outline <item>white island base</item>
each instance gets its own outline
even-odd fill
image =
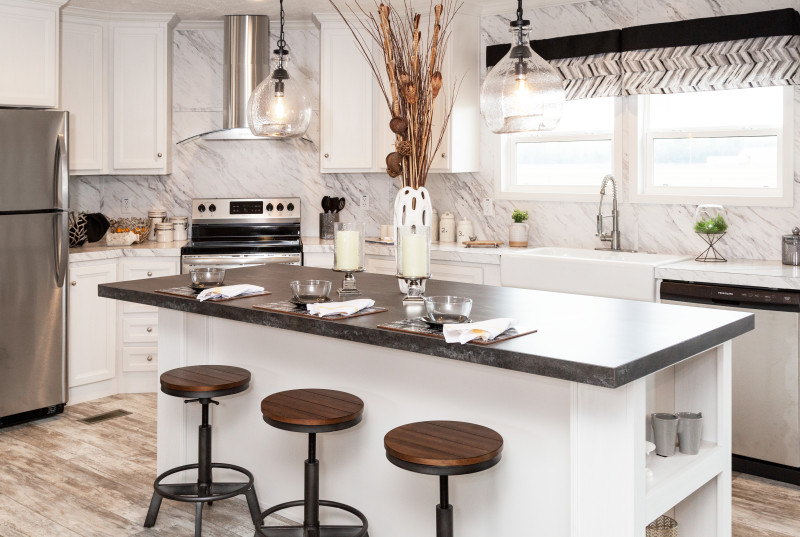
[[[263,422],[259,402],[270,393],[295,388],[329,388],[354,393],[366,402],[363,422],[348,430],[318,435],[318,457],[321,462],[320,498],[351,504],[368,516],[371,537],[434,537],[436,504],[438,500],[438,478],[398,469],[385,458],[383,435],[398,425],[425,420],[461,420],[488,426],[504,436],[504,450],[500,464],[484,472],[450,478],[457,537],[541,536],[554,537],[643,537],[647,523],[667,512],[677,519],[681,537],[729,537],[731,533],[730,488],[731,358],[730,341],[659,373],[612,389],[309,334],[163,309],[159,310],[159,373],[185,365],[220,364],[244,367],[253,373],[248,391],[220,399],[220,406],[212,408],[214,461],[241,465],[253,472],[261,508],[303,497],[303,462],[306,457],[307,435],[275,429]],[[182,399],[158,393],[158,472],[196,461],[200,405],[184,405]],[[645,453],[647,416],[653,411],[703,411],[705,424],[703,448],[697,456],[653,457],[648,477]],[[348,520],[323,508],[322,523]],[[303,513],[298,509],[287,514],[299,522]],[[212,509],[225,509],[224,501]]]

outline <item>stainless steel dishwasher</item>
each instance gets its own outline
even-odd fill
[[[667,281],[663,281],[660,288],[661,303],[690,305],[715,309],[732,309],[755,314],[755,330],[736,338],[733,343],[733,417],[732,441],[734,470],[794,483],[800,482],[800,291]]]

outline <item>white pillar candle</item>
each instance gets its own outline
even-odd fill
[[[406,234],[402,236],[402,276],[409,278],[423,278],[428,276],[428,238],[426,234]]]
[[[360,269],[360,233],[356,230],[348,231],[345,230],[336,232],[335,242],[336,270],[356,270]]]

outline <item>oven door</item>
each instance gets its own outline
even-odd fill
[[[182,255],[182,273],[187,274],[192,268],[211,268],[209,267],[228,269],[238,268],[271,264],[281,264],[300,265],[302,260],[300,253],[273,253],[269,254],[239,254],[225,255],[221,254],[209,255]]]

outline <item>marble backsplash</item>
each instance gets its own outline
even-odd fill
[[[319,204],[323,195],[345,196],[349,203],[341,219],[367,222],[368,234],[377,234],[379,224],[390,223],[396,183],[383,174],[319,174],[319,149],[319,34],[315,28],[289,29],[286,37],[292,51],[291,72],[303,79],[313,94],[314,114],[307,137],[312,141],[195,141],[173,147],[173,173],[169,176],[74,176],[70,183],[70,205],[75,209],[119,215],[123,198],[129,198],[134,215],[144,215],[149,208],[163,207],[173,214],[188,214],[192,197],[300,196],[302,200],[302,234],[317,236]],[[484,127],[481,133],[481,173],[430,176],[428,184],[436,209],[472,219],[479,237],[506,241],[511,211],[516,207],[530,211],[530,246],[555,245],[592,248],[600,245],[594,235],[596,203],[494,200],[494,216],[482,216],[481,199],[494,197],[495,151],[491,133]],[[597,0],[589,2],[531,10],[534,36],[544,38],[651,23],[800,6],[800,0]],[[222,29],[191,29],[179,27],[174,36],[173,81],[173,141],[178,141],[195,134],[220,127],[222,115]],[[620,224],[624,247],[663,253],[697,254],[704,244],[692,231],[694,205],[631,204],[625,201],[629,182],[628,155],[623,155],[623,169],[617,175],[621,185]],[[794,208],[728,207],[730,231],[721,244],[722,253],[730,258],[780,259],[780,237],[800,223],[800,211]],[[507,42],[510,15],[484,17],[480,37],[484,45]],[[800,135],[795,134],[795,180],[799,182]],[[795,90],[796,134],[800,125],[800,90]],[[363,193],[370,196],[370,208],[362,211],[357,203]],[[795,188],[795,207],[799,207],[800,188]]]

